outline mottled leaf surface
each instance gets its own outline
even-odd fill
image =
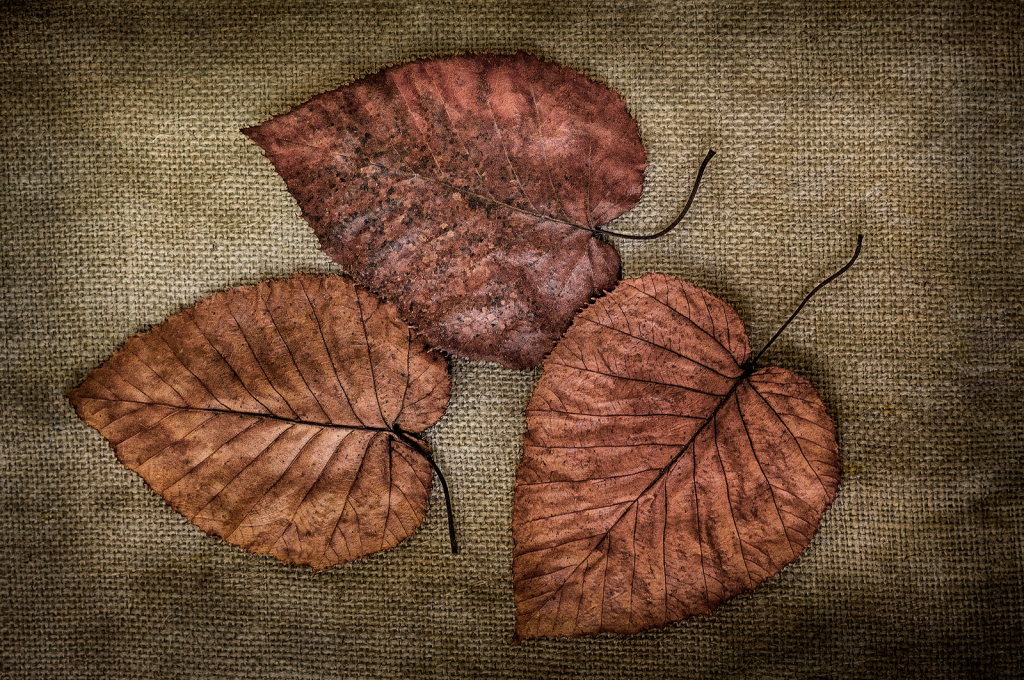
[[[287,113],[243,132],[262,147],[286,183],[327,254],[360,282],[397,304],[403,316],[435,346],[470,358],[494,360],[514,369],[537,366],[590,297],[613,286],[620,270],[617,252],[592,231],[630,209],[640,197],[646,158],[636,125],[617,93],[565,67],[521,53],[513,56],[478,55],[437,58],[399,65],[317,97]]]
[[[106,437],[122,463],[136,472],[176,510],[201,529],[254,552],[271,554],[284,561],[321,569],[392,547],[414,532],[426,513],[433,471],[423,456],[395,437],[398,431],[418,433],[440,419],[448,403],[450,384],[445,361],[401,320],[394,308],[346,278],[305,275],[216,294],[129,341],[68,395],[80,417]]]
[[[524,450],[515,485],[513,519],[516,638],[634,633],[710,611],[729,598],[754,587],[798,557],[811,540],[839,485],[840,462],[834,427],[815,389],[804,379],[781,367],[748,371],[749,344],[741,321],[732,308],[701,289],[676,279],[654,274],[627,281],[583,311],[543,365],[543,374],[528,406]]]

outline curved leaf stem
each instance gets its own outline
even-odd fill
[[[715,150],[709,150],[699,168],[690,194],[681,212],[672,223],[660,231],[653,234],[642,235],[638,235],[615,232],[598,228],[594,229],[595,233],[632,240],[650,240],[658,238],[668,233],[673,229],[680,224],[691,206],[699,187],[701,179],[708,164],[715,154]]]
[[[441,470],[433,459],[425,443],[411,436],[395,425],[393,433],[398,439],[409,445],[427,461],[439,478],[444,493],[447,515],[451,551],[452,555],[459,554],[459,550],[454,525],[454,518],[448,486]]]
[[[753,360],[748,363],[748,371],[751,371],[761,357],[771,346],[787,327],[796,317],[802,309],[817,292],[841,275],[851,267],[857,259],[861,251],[863,236],[862,234],[857,236],[857,245],[854,253],[849,262],[815,287],[804,299],[790,317],[760,351]]]

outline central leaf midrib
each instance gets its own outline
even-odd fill
[[[644,495],[669,473],[686,451],[694,444],[696,439],[714,420],[718,413],[735,393],[741,383],[750,377],[753,372],[747,369],[735,381],[730,389],[707,417],[701,426],[682,447],[669,463],[662,467],[656,478],[634,499],[633,503],[637,503]],[[621,515],[616,521],[616,523],[622,519]]]
[[[105,401],[115,401],[123,403],[139,404],[146,406],[160,406],[181,411],[191,411],[218,414],[233,415],[258,418],[298,425],[335,429],[359,430],[389,433],[399,436],[402,431],[397,426],[387,427],[374,427],[363,424],[353,425],[345,425],[336,423],[311,421],[284,417],[274,414],[234,410],[175,405],[156,402],[146,402],[134,400],[119,399],[115,400],[105,399]]]
[[[382,169],[389,174],[396,175],[401,174],[420,179],[447,189],[452,193],[465,194],[492,205],[508,209],[531,217],[539,221],[548,221],[558,223],[574,229],[586,231],[595,234],[600,233],[598,229],[592,228],[526,209],[498,200],[491,196],[486,196],[466,187],[459,187],[441,179],[410,170],[392,168],[378,161],[372,161],[371,164]]]

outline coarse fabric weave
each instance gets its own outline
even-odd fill
[[[1018,2],[599,2],[286,2],[282,0],[123,2],[7,2],[0,11],[3,270],[0,411],[0,678],[809,678],[1006,677],[1024,674],[1024,77],[1024,20]],[[117,459],[102,437],[78,419],[64,395],[133,335],[215,291],[301,272],[335,272],[267,158],[239,130],[386,65],[432,55],[521,49],[580,70],[620,92],[640,126],[650,163],[641,204],[611,225],[616,231],[652,232],[673,219],[708,148],[717,150],[692,210],[679,229],[655,242],[613,240],[623,257],[623,277],[655,271],[682,276],[730,302],[745,321],[756,352],[812,287],[850,258],[858,233],[866,235],[861,260],[810,303],[761,362],[793,369],[816,384],[838,426],[843,484],[808,551],[781,573],[709,614],[628,638],[540,639],[513,645],[511,491],[524,430],[524,408],[538,374],[453,358],[453,398],[446,417],[427,434],[452,490],[462,554],[449,555],[442,498],[436,489],[422,529],[395,549],[318,573],[245,552],[192,527]]]

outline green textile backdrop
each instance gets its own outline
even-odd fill
[[[0,11],[3,272],[0,398],[0,678],[332,678],[992,677],[1024,674],[1024,388],[1024,207],[1024,18],[1017,2],[596,2],[311,2],[198,0],[161,3],[7,2]],[[728,300],[746,321],[754,348],[762,346],[810,287],[849,258],[858,232],[866,235],[862,260],[807,307],[765,359],[805,375],[818,386],[839,428],[844,482],[811,547],[782,573],[710,614],[631,638],[547,639],[513,645],[510,510],[526,402],[538,374],[453,358],[453,403],[428,436],[453,490],[462,555],[448,555],[443,503],[436,491],[421,531],[394,550],[317,574],[244,552],[190,526],[119,462],[99,434],[78,420],[64,395],[127,339],[211,292],[295,273],[334,271],[271,165],[238,130],[384,66],[434,54],[521,49],[569,65],[619,90],[640,127],[651,161],[643,200],[612,228],[645,233],[672,219],[706,150],[718,151],[683,227],[657,242],[617,242],[626,277],[654,270],[679,275]]]

